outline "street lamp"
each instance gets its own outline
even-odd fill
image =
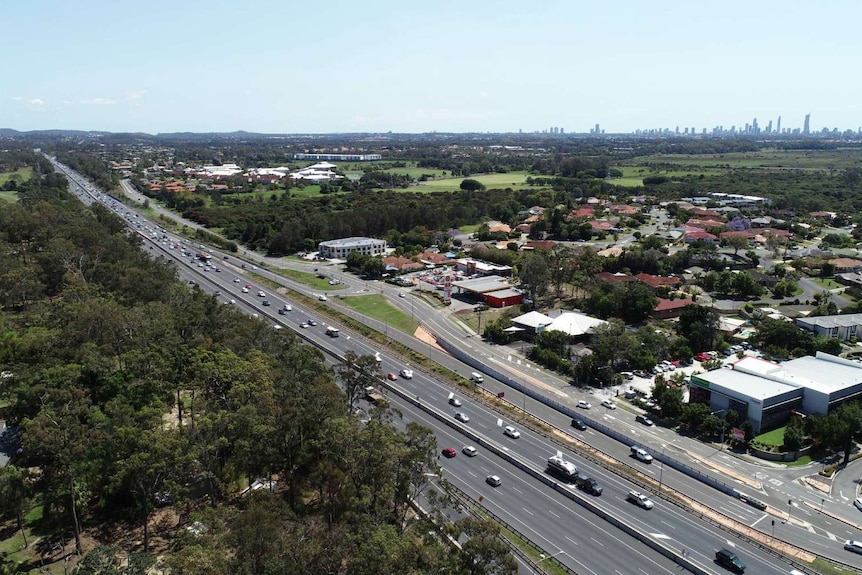
[[[788,499],[788,517],[785,523],[789,523],[791,519],[791,515],[792,511],[793,503],[792,499]]]
[[[561,550],[551,555],[545,556],[544,556],[536,562],[536,566],[537,566],[542,562],[546,560],[561,554],[565,554],[565,551]],[[531,568],[531,573],[535,574],[535,573]]]
[[[659,491],[659,495],[661,494],[662,488],[662,483],[664,463],[664,458],[665,450],[667,446],[667,444],[663,444],[662,447],[662,457],[660,463],[661,463],[660,472]]]

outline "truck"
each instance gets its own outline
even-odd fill
[[[373,404],[379,407],[386,407],[388,404],[388,400],[377,390],[373,386],[369,386],[365,388],[365,392],[364,396],[366,400]]]

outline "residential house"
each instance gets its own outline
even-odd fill
[[[711,244],[717,240],[716,236],[702,229],[695,227],[685,226],[683,233],[683,241],[686,243],[692,243],[701,240]]]
[[[845,341],[853,337],[859,337],[862,333],[862,313],[841,315],[809,317],[796,319],[797,326],[820,335],[831,337],[835,337]]]
[[[836,272],[853,272],[862,270],[862,261],[856,259],[844,257],[837,258],[828,260],[828,263],[834,266]]]
[[[688,299],[679,299],[671,300],[662,298],[658,298],[658,303],[655,307],[652,313],[653,318],[658,319],[666,319],[678,317],[684,308],[690,305],[696,305],[695,301]]]
[[[595,275],[596,279],[603,281],[610,284],[627,283],[638,281],[635,277],[621,273],[601,272]]]
[[[638,273],[635,277],[637,280],[653,289],[674,287],[680,283],[680,278],[676,277],[671,277],[659,276],[643,273]]]
[[[423,268],[425,266],[422,263],[413,261],[409,258],[392,256],[383,258],[383,262],[385,265],[387,270],[403,272],[410,271]]]

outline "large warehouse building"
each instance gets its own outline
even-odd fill
[[[779,364],[751,357],[746,357],[733,364],[733,370],[723,369],[692,375],[690,387],[690,401],[708,403],[712,412],[734,410],[740,415],[740,422],[748,420],[753,424],[756,434],[782,426],[794,411],[806,414],[827,414],[845,402],[862,398],[862,365],[833,355],[819,352],[815,357],[807,356]]]

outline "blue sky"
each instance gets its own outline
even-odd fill
[[[712,2],[619,0],[614,2],[473,0],[420,2],[386,0],[305,2],[290,0],[149,0],[141,3],[98,0],[30,0],[4,2],[0,41],[4,80],[0,85],[0,127],[28,130],[49,128],[149,132],[242,130],[275,133],[382,131],[534,131],[557,125],[569,132],[586,132],[598,122],[607,132],[629,132],[638,128],[740,126],[756,117],[762,127],[781,114],[783,127],[801,127],[804,115],[811,112],[811,129],[862,126],[862,81],[857,60],[862,53],[862,2],[835,0],[829,2],[753,0]]]

